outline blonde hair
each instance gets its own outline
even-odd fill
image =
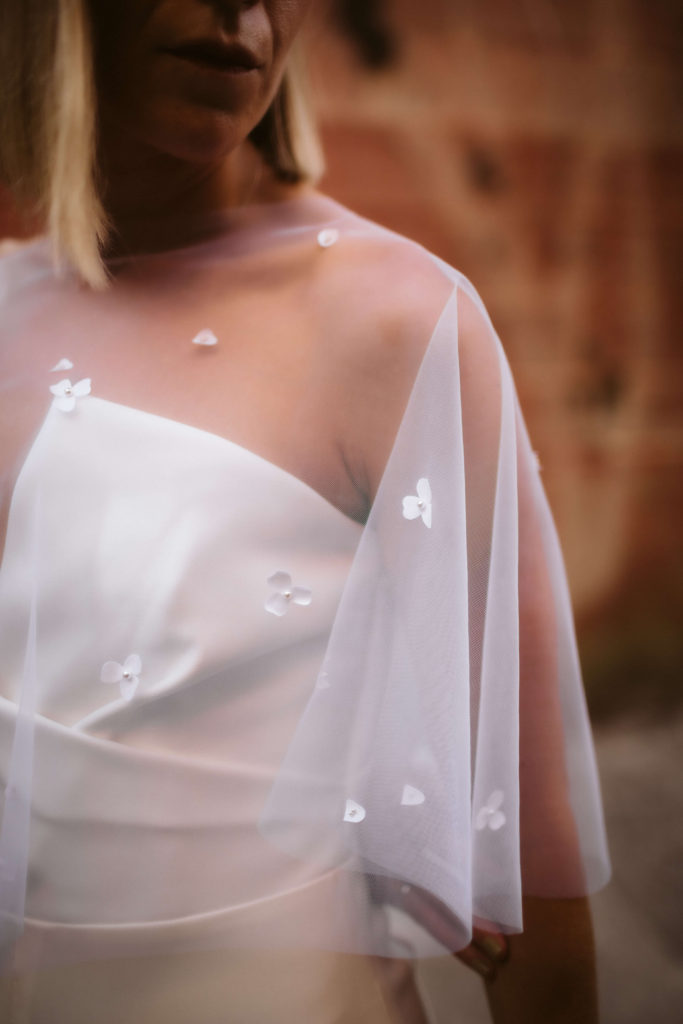
[[[92,288],[105,288],[109,280],[100,252],[113,228],[101,201],[96,154],[96,97],[91,27],[85,0],[0,0],[0,178],[30,215],[43,224],[52,241],[55,264],[59,271],[63,255],[68,258],[82,277]],[[288,181],[318,180],[323,170],[322,156],[312,115],[307,102],[302,55],[297,45],[289,60],[287,69],[273,103],[249,137],[279,178]]]

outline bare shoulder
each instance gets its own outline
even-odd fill
[[[331,253],[324,287],[326,314],[335,328],[332,334],[336,352],[330,354],[335,370],[334,400],[339,446],[354,482],[369,504],[374,497],[421,362],[438,321],[455,287],[436,259],[415,242],[371,225],[365,231],[359,218],[359,228],[342,238]]]

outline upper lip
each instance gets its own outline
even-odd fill
[[[168,52],[198,62],[220,67],[239,67],[248,70],[254,69],[260,66],[260,62],[257,56],[244,45],[215,39],[205,38],[184,42],[175,46],[167,48]]]

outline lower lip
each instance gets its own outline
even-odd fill
[[[184,64],[210,77],[222,79],[236,79],[245,78],[255,73],[259,68],[250,68],[238,65],[214,65],[180,54],[169,54]]]

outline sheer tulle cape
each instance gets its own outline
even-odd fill
[[[522,929],[522,896],[575,897],[602,887],[610,876],[599,788],[560,547],[501,342],[472,283],[418,246],[315,196],[226,216],[207,240],[170,253],[129,260],[105,297],[86,293],[73,276],[60,280],[51,271],[44,242],[6,256],[0,265],[4,513],[10,518],[0,574],[0,632],[9,652],[3,666],[0,765],[5,789],[0,844],[1,926],[5,967],[226,946],[318,946],[339,951],[418,957],[458,949],[469,943],[473,923],[512,932]],[[219,718],[249,683],[242,675],[249,651],[186,662],[200,620],[202,637],[223,635],[228,620],[223,597],[202,603],[205,585],[181,552],[177,533],[207,532],[232,504],[236,545],[241,521],[251,523],[254,544],[254,501],[291,515],[291,542],[312,576],[325,559],[329,537],[339,537],[343,585],[318,623],[317,643],[294,635],[274,667],[273,688],[253,691],[238,732],[197,725],[197,686],[219,679],[222,686],[203,699]],[[136,622],[135,653],[166,643],[163,600],[140,603],[139,586],[109,588],[101,557],[113,530],[121,550],[142,550],[136,532],[151,506],[144,481],[159,471],[147,429],[162,431],[159,453],[170,444],[173,424],[197,430],[196,443],[238,439],[233,455],[260,453],[250,469],[263,484],[215,493],[194,482],[188,504],[188,473],[172,459],[164,471],[164,509],[140,574],[182,597],[172,655],[185,666],[164,690],[143,691],[108,715],[112,692],[77,679],[81,638],[96,627],[94,604],[121,623]],[[324,468],[335,434],[330,422],[392,423],[385,457],[365,523],[353,523],[336,506],[334,476]],[[81,907],[77,888],[60,900],[59,844],[51,833],[51,821],[77,837],[78,854],[97,864]],[[82,415],[79,430],[106,428],[107,450],[91,450],[83,463],[71,440],[42,443],[50,417]],[[246,820],[230,813],[231,778],[236,763],[261,779]],[[63,585],[69,596],[56,629],[44,582],[56,572],[55,537],[64,536]],[[354,385],[354,374],[384,372],[387,408],[400,409],[376,420],[367,412],[372,390]],[[231,576],[230,536],[213,557],[232,594],[243,580]],[[127,453],[118,491],[112,473],[94,472],[118,445]],[[283,674],[298,672],[296,698],[278,706],[277,663]],[[137,862],[125,829],[138,829],[140,850],[153,849],[159,863]],[[133,917],[114,894],[141,889]],[[291,581],[271,577],[283,603],[292,599]],[[268,883],[249,885],[268,850]],[[89,499],[66,502],[54,498],[62,485]],[[267,522],[255,550],[273,543]],[[74,575],[74,564],[92,565],[87,579]],[[73,411],[62,407],[82,380]],[[119,634],[120,659],[134,650]],[[245,358],[245,336],[259,339]],[[53,371],[66,356],[76,367]]]

